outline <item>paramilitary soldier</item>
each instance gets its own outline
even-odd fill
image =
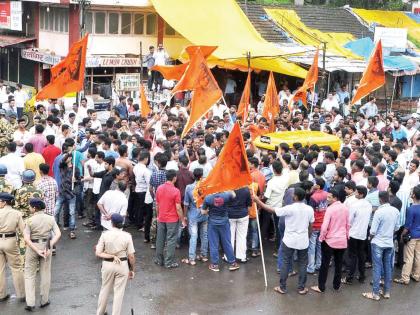
[[[25,282],[26,304],[25,310],[29,311],[33,311],[35,307],[36,278],[37,270],[39,267],[40,279],[40,284],[41,308],[48,306],[50,304],[49,295],[51,280],[51,249],[61,237],[61,232],[53,216],[44,213],[45,205],[44,201],[38,198],[33,198],[29,200],[30,209],[32,216],[26,221],[26,225],[24,231],[24,239],[27,245],[25,256],[25,269],[24,274]]]

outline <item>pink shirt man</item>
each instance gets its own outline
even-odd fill
[[[386,177],[386,176],[382,174],[383,175],[379,175],[375,176],[377,177],[379,182],[378,183],[377,189],[380,191],[387,191],[389,185],[389,181]]]
[[[349,220],[349,211],[347,207],[342,203],[340,201],[336,201],[328,207],[325,213],[324,220],[321,227],[319,239],[321,242],[324,241],[332,248],[341,249],[347,248],[347,241],[349,237],[349,231],[350,227]]]

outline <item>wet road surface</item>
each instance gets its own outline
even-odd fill
[[[327,290],[323,295],[311,291],[305,296],[300,296],[297,292],[297,277],[288,278],[288,294],[281,296],[273,291],[273,287],[278,285],[278,280],[272,242],[265,246],[269,288],[265,289],[260,258],[253,258],[238,271],[229,272],[226,264],[221,263],[221,272],[212,272],[207,269],[208,264],[199,262],[194,267],[183,265],[179,269],[167,270],[152,263],[153,250],[147,245],[143,244],[142,233],[128,229],[133,235],[136,250],[137,266],[136,278],[127,285],[122,314],[130,314],[130,309],[134,308],[134,314],[283,314],[318,314],[322,315],[333,314],[365,314],[390,314],[420,315],[420,284],[412,283],[408,286],[394,285],[391,292],[391,300],[371,301],[362,298],[361,293],[370,289],[371,270],[367,270],[368,281],[362,285],[355,283],[351,286],[344,285],[339,292],[333,292],[331,273],[327,285]],[[57,256],[53,257],[52,283],[50,297],[51,305],[44,309],[36,308],[34,314],[84,315],[95,314],[98,294],[101,286],[100,275],[100,261],[94,256],[93,247],[99,238],[100,232],[92,232],[83,228],[77,231],[78,238],[74,241],[69,239],[65,230],[59,243]],[[24,309],[24,304],[12,298],[0,304],[0,315],[19,315],[27,313]],[[187,256],[187,245],[176,252],[178,260]],[[317,276],[308,275],[307,287],[317,284]],[[9,269],[8,272],[8,289],[13,291]],[[111,306],[107,308],[110,314]]]

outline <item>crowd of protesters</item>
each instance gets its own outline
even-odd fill
[[[389,298],[395,265],[403,270],[393,281],[402,284],[420,280],[420,188],[419,181],[420,139],[419,124],[414,117],[403,122],[395,113],[379,113],[375,98],[369,98],[363,106],[349,106],[351,96],[344,85],[321,102],[309,93],[309,110],[297,102],[289,112],[290,91],[285,87],[279,93],[280,114],[275,119],[276,131],[311,130],[336,135],[342,142],[339,153],[328,147],[295,143],[290,146],[282,142],[276,151],[263,150],[253,145],[256,129],[267,130],[269,123],[262,115],[263,99],[255,108],[251,106],[246,121],[241,127],[253,183],[248,187],[207,196],[202,207],[197,207],[194,198],[194,189],[198,182],[209,175],[236,121],[240,121],[234,99],[230,97],[229,107],[220,101],[196,124],[185,138],[180,137],[190,109],[177,103],[172,105],[158,104],[154,115],[143,118],[132,98],[121,96],[104,124],[100,122],[94,109],[89,108],[84,98],[69,111],[64,111],[57,100],[36,104],[32,128],[27,128],[21,112],[15,104],[20,97],[20,88],[13,94],[0,82],[0,92],[3,102],[0,112],[0,131],[9,140],[0,143],[3,147],[0,163],[2,192],[9,192],[19,201],[24,193],[28,202],[35,194],[45,202],[45,213],[54,217],[58,225],[73,239],[81,225],[94,230],[111,230],[117,227],[132,227],[132,233],[142,233],[144,241],[156,250],[153,262],[168,269],[179,267],[176,250],[187,239],[189,255],[180,261],[189,265],[209,261],[209,270],[218,272],[224,259],[230,271],[236,270],[251,257],[260,257],[262,244],[274,241],[280,285],[274,289],[281,294],[287,293],[287,277],[298,274],[298,293],[307,294],[307,274],[318,276],[318,285],[311,288],[317,292],[324,293],[331,259],[334,263],[333,289],[338,290],[342,284],[363,283],[367,277],[367,268],[372,268],[373,290],[362,295],[370,299]],[[261,227],[261,241],[258,234],[257,219]],[[123,223],[117,218],[113,214],[122,215]],[[97,256],[109,259],[101,251]]]

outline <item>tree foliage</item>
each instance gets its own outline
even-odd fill
[[[411,4],[406,4],[401,0],[305,0],[306,4],[318,5],[322,5],[326,4],[327,5],[336,6],[341,7],[339,6],[349,5],[355,8],[376,9],[399,10],[409,9]],[[413,0],[409,2],[414,2]]]

